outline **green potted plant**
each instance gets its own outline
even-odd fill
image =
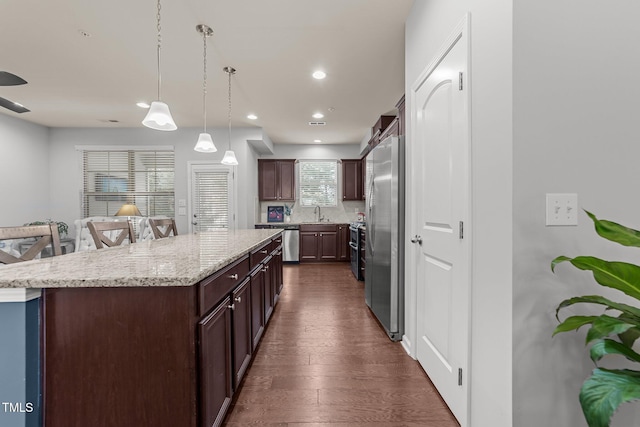
[[[633,345],[640,336],[640,304],[631,305],[612,301],[600,295],[588,295],[566,299],[559,304],[556,310],[556,316],[560,322],[553,334],[575,330],[585,325],[589,325],[586,337],[586,345],[590,347],[590,356],[596,367],[582,385],[579,398],[586,421],[590,427],[608,427],[614,413],[622,403],[640,400],[640,355],[633,349]],[[592,256],[580,256],[572,258],[560,256],[552,261],[551,268],[554,273],[558,264],[568,262],[578,269],[592,272],[596,282],[602,286],[618,290],[640,302],[640,266],[629,263],[603,260]],[[593,221],[598,235],[608,240],[625,246],[640,247],[640,231],[632,229],[611,221],[597,219],[592,213],[585,211]],[[574,315],[560,321],[558,314],[561,309],[583,303],[599,305],[603,308],[603,314],[586,316]],[[631,362],[631,369],[615,369],[603,367],[604,357],[611,355],[622,356]]]
[[[46,224],[56,223],[60,237],[62,238],[66,236],[68,232],[68,226],[65,222],[59,221],[54,221],[51,219],[47,219],[43,221],[35,221],[28,223],[23,224],[26,226],[41,225],[48,225]]]

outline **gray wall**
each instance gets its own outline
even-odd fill
[[[0,226],[14,226],[37,220],[42,220],[51,216],[49,205],[49,128],[33,124],[0,113],[0,177],[2,181],[0,188],[0,197],[3,207],[0,212]]]
[[[602,2],[594,0],[538,1],[514,1],[514,49],[513,240],[513,353],[514,425],[519,427],[548,426],[585,426],[577,396],[582,382],[593,368],[584,344],[585,331],[550,337],[555,326],[554,308],[564,297],[604,292],[589,275],[563,265],[554,276],[549,269],[550,260],[559,255],[594,255],[613,260],[626,259],[638,263],[638,250],[621,247],[597,237],[587,216],[581,210],[578,227],[544,227],[545,193],[576,192],[579,206],[605,218],[640,229],[640,200],[634,195],[639,178],[638,112],[640,61],[637,45],[640,35],[637,18],[640,13],[640,4],[635,1]],[[614,419],[614,426],[640,425],[640,405],[627,405]],[[614,291],[609,294],[615,301],[621,299]],[[584,313],[587,306],[574,311]]]
[[[511,363],[512,257],[512,187],[511,183],[512,143],[511,121],[512,117],[511,79],[512,75],[512,2],[508,0],[419,0],[414,3],[406,24],[405,81],[407,100],[408,160],[412,155],[411,122],[412,101],[410,95],[411,87],[467,12],[471,14],[471,44],[470,83],[472,116],[471,141],[471,160],[472,200],[470,229],[473,249],[471,295],[471,376],[470,425],[476,427],[506,427],[512,425]],[[406,314],[406,333],[412,343],[417,339],[415,330],[416,312],[409,309]],[[408,170],[408,194],[420,185],[414,179],[414,171]],[[406,289],[406,305],[411,308],[415,297],[415,289]],[[414,260],[408,260],[405,277],[411,277]],[[556,423],[540,423],[539,426],[561,426]],[[413,234],[408,226],[406,238]],[[527,366],[518,365],[518,369],[528,370]],[[412,205],[407,210],[411,216]]]

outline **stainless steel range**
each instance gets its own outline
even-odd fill
[[[359,232],[360,228],[366,224],[363,222],[352,222],[349,227],[350,231],[350,240],[349,244],[351,253],[351,269],[356,279],[361,281],[365,279],[362,275],[361,265],[360,250],[360,243]]]

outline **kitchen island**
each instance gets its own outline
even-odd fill
[[[42,289],[40,319],[43,413],[43,423],[46,427],[101,426],[213,426],[221,424],[257,345],[282,288],[281,230],[238,230],[208,232],[136,243],[132,245],[78,253],[1,267],[0,288]]]

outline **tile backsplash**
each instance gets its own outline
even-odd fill
[[[365,206],[364,201],[346,201],[338,203],[337,207],[321,207],[321,214],[325,221],[333,223],[349,223],[357,220],[357,212],[364,212]],[[296,201],[291,210],[291,222],[295,223],[312,222],[317,222],[317,213],[314,213],[314,207],[300,207]],[[260,223],[267,223],[267,210],[268,206],[282,206],[286,203],[278,202],[260,202]],[[287,202],[286,205],[291,206],[291,202]]]

